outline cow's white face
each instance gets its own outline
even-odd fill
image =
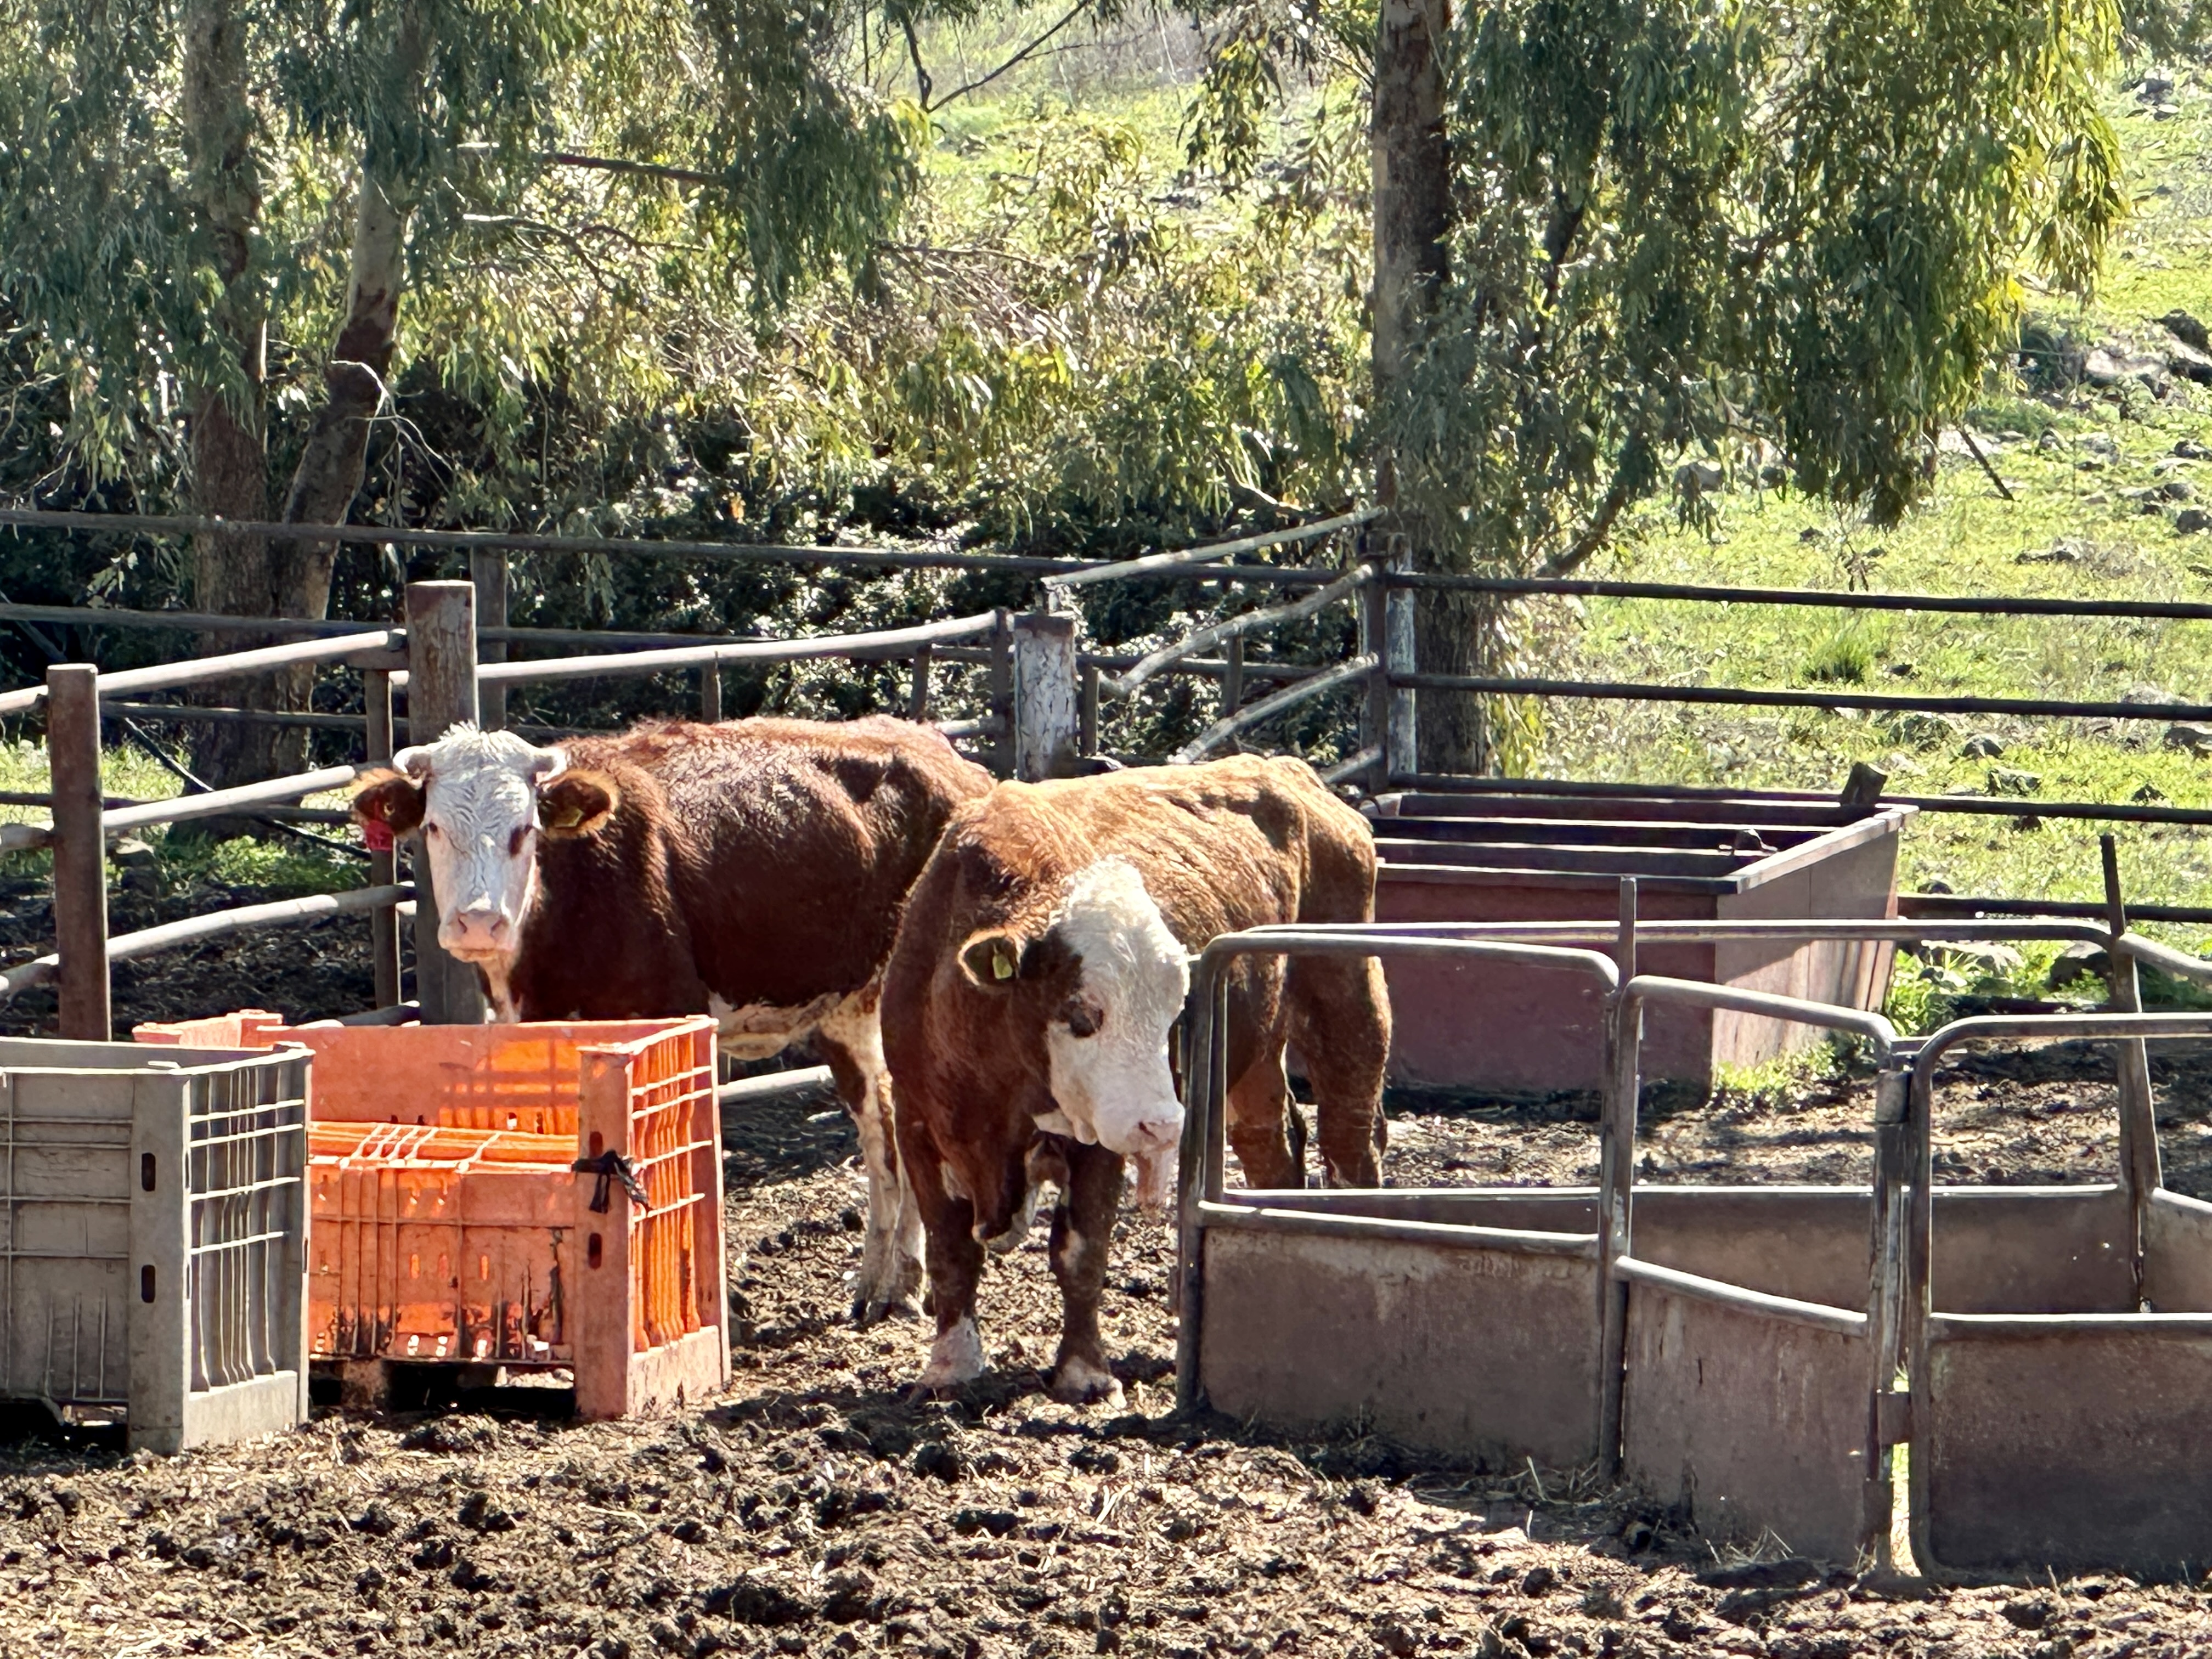
[[[465,729],[449,732],[437,744],[401,751],[394,763],[424,778],[421,842],[430,866],[440,912],[439,944],[460,960],[487,963],[512,955],[522,921],[535,898],[537,785],[564,769],[565,759],[557,750],[538,750],[510,733]]]
[[[495,968],[512,962],[522,925],[537,897],[536,842],[538,833],[589,833],[611,814],[617,799],[611,781],[568,770],[560,750],[536,748],[514,735],[464,725],[450,729],[436,744],[404,750],[394,757],[394,770],[372,778],[356,796],[355,811],[364,820],[380,819],[397,834],[417,833],[429,867],[439,907],[439,945],[457,958]]]
[[[1049,930],[1079,959],[1077,988],[1046,1026],[1052,1095],[1079,1139],[1101,1143],[1114,1152],[1150,1161],[1175,1148],[1183,1120],[1170,1061],[1169,1038],[1189,988],[1184,949],[1169,928],[1133,864],[1114,857],[1090,867],[1072,878]]]

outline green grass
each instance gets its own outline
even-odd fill
[[[2203,599],[2212,596],[2212,533],[2183,533],[2174,522],[2181,506],[2212,506],[2212,464],[2175,458],[2177,443],[2212,447],[2212,388],[2183,384],[2167,403],[2081,388],[2045,393],[2000,374],[1970,417],[1976,440],[2014,495],[2005,501],[1962,443],[1947,441],[1933,497],[1893,532],[1879,533],[1820,506],[1760,492],[1729,497],[1715,537],[1680,530],[1663,510],[1648,509],[1615,555],[1588,574],[1647,580],[2110,599]],[[2034,798],[2212,806],[2212,760],[2164,745],[2166,722],[1865,715],[1561,701],[1548,704],[1541,770],[1557,775],[1753,787],[1834,787],[1858,759],[1883,767],[1895,792],[1933,795],[2026,789],[2021,818],[1925,813],[1908,828],[1901,874],[1908,889],[1941,880],[1960,893],[2100,897],[2098,825],[2031,819]],[[1569,628],[1546,630],[1569,643],[1544,669],[1605,679],[2112,702],[2144,685],[2192,702],[2212,702],[2212,623],[1948,616],[1591,600]],[[2167,337],[2152,319],[2177,307],[2212,322],[2212,90],[2193,74],[2184,80],[2181,117],[2156,123],[2122,89],[2111,95],[2140,210],[2118,240],[2100,296],[2087,308],[2048,301],[2035,309],[2034,328],[2089,345],[2149,346]],[[2136,900],[2212,905],[2212,838],[2192,828],[2117,826],[2125,890]],[[2146,507],[2127,495],[2179,477],[2196,498]],[[2014,994],[2040,970],[2033,959],[1996,978]],[[1976,737],[1994,738],[1998,757],[1968,752]],[[2209,930],[2183,929],[2167,935],[2198,945]]]
[[[290,836],[274,835],[265,841],[246,837],[215,842],[197,835],[189,824],[150,827],[136,834],[158,854],[164,887],[173,891],[205,882],[311,891],[333,891],[362,885],[366,867],[359,861]],[[103,752],[100,780],[106,794],[149,800],[170,799],[181,793],[178,780],[137,749],[119,748]],[[51,786],[44,745],[21,740],[0,744],[0,793],[45,793]],[[0,857],[0,871],[12,876],[44,878],[51,869],[51,854],[42,851]],[[0,806],[0,822],[46,823],[51,815],[44,806]],[[333,793],[306,803],[323,806],[343,805],[344,796]],[[315,826],[315,832],[334,839],[342,833],[337,826]]]

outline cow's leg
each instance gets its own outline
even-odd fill
[[[868,1199],[861,1265],[854,1289],[851,1316],[863,1327],[893,1311],[911,1316],[921,1279],[922,1219],[896,1145],[890,1078],[883,1054],[876,1001],[872,996],[843,1004],[818,1027],[815,1038],[856,1126],[868,1185]]]
[[[929,1302],[937,1328],[930,1355],[919,1380],[924,1389],[955,1388],[981,1376],[986,1361],[974,1308],[985,1253],[975,1234],[975,1208],[969,1200],[946,1192],[942,1166],[931,1149],[921,1146],[910,1138],[902,1138],[901,1164],[908,1170],[925,1235],[929,1284]]]
[[[1302,1161],[1291,1139],[1291,1095],[1285,1067],[1285,1046],[1280,1037],[1267,1044],[1229,1087],[1227,1103],[1227,1138],[1242,1165],[1247,1184],[1256,1188],[1293,1188],[1304,1186]]]
[[[1289,973],[1287,998],[1297,1041],[1316,1097],[1319,1140],[1325,1178],[1332,1187],[1375,1187],[1380,1182],[1378,1151],[1384,1141],[1381,1106],[1390,1032],[1390,1016],[1381,963],[1370,958],[1293,958]]]
[[[1054,1211],[1049,1249],[1052,1270],[1063,1294],[1063,1334],[1048,1388],[1052,1397],[1065,1403],[1119,1402],[1122,1390],[1108,1367],[1099,1329],[1099,1310],[1107,1269],[1112,1231],[1124,1178],[1123,1159],[1101,1146],[1065,1143],[1067,1175],[1061,1202]]]

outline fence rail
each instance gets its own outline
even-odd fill
[[[354,525],[305,525],[167,515],[132,515],[0,507],[0,526],[106,534],[143,534],[176,537],[209,535],[374,545],[416,546],[470,553],[483,551],[644,556],[708,562],[790,563],[888,568],[928,568],[1042,575],[1067,574],[1113,567],[1093,561],[1018,555],[915,549],[794,545],[485,531],[447,531]],[[1337,574],[1271,566],[1192,564],[1185,562],[1131,575],[1298,584]],[[1307,525],[1182,550],[1182,556],[1216,560],[1240,552],[1308,540],[1324,532]]]
[[[217,521],[0,509],[0,526],[125,534],[223,533],[436,548],[468,553],[474,581],[411,585],[406,629],[368,623],[31,605],[0,605],[0,623],[230,633],[285,641],[109,674],[71,667],[43,685],[0,694],[0,715],[46,705],[55,761],[54,824],[0,826],[0,848],[53,845],[64,1034],[106,1036],[105,890],[80,843],[157,823],[259,811],[350,780],[354,764],[169,801],[107,805],[96,796],[99,718],[284,723],[362,734],[369,761],[391,755],[392,692],[414,690],[407,713],[418,743],[480,710],[486,725],[503,726],[508,685],[696,672],[702,715],[720,718],[721,668],[826,659],[913,664],[912,718],[927,720],[934,664],[981,667],[983,712],[934,722],[947,736],[984,744],[1000,775],[1044,775],[1097,749],[1101,696],[1127,696],[1164,674],[1212,678],[1221,685],[1218,717],[1170,758],[1189,763],[1319,698],[1364,687],[1356,744],[1322,775],[1369,787],[1825,799],[1814,793],[1432,777],[1419,769],[1413,742],[1419,696],[1438,691],[1787,708],[2163,721],[2212,720],[2212,706],[1422,674],[1413,657],[1413,602],[1425,590],[2009,616],[2212,621],[2212,604],[1899,594],[1440,575],[1365,556],[1336,568],[1231,563],[1240,555],[1358,532],[1377,515],[1366,508],[1302,526],[1114,563],[911,548],[834,548]],[[780,640],[718,634],[510,627],[506,621],[506,559],[517,551],[854,567],[987,570],[1044,577],[1048,593],[1117,580],[1221,581],[1304,592],[1229,617],[1142,655],[1077,650],[1069,618],[1000,611],[887,630]],[[131,695],[319,663],[362,670],[365,714],[181,706],[132,700]],[[1882,794],[1880,799],[1940,811],[2212,826],[2212,811],[2147,802],[2124,804]],[[1341,603],[1357,606],[1356,644],[1336,663],[1247,660],[1251,637]],[[360,896],[317,910],[253,906],[259,925],[364,908],[378,917],[379,1000],[398,1002],[397,872],[385,855]],[[418,997],[429,1018],[468,1017],[451,984],[427,982],[455,969],[436,947],[434,906],[417,919]],[[227,930],[218,917],[112,941],[131,953]],[[2033,903],[1915,895],[1937,910]],[[517,725],[534,737],[580,736],[570,728]],[[2145,920],[2183,919],[2184,906],[2143,909]],[[71,686],[69,719],[52,702],[56,684]],[[101,969],[72,989],[70,963]],[[510,649],[560,651],[587,651],[508,659]],[[1275,689],[1248,701],[1247,687],[1265,681]]]
[[[1511,677],[1405,673],[1390,676],[1393,686],[1502,695],[1813,709],[1994,714],[2195,722],[2212,720],[2212,705],[2153,703],[1844,692],[1835,693]]]

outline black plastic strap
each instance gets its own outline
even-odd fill
[[[650,1200],[630,1161],[622,1153],[610,1150],[596,1158],[587,1158],[577,1159],[571,1168],[577,1173],[596,1175],[597,1182],[587,1208],[594,1213],[606,1213],[611,1208],[611,1183],[618,1179],[629,1200],[641,1210],[650,1210]]]

